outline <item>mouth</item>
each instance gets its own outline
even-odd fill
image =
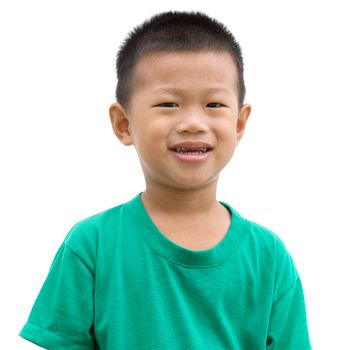
[[[177,158],[188,163],[198,163],[204,161],[208,158],[209,154],[213,149],[211,145],[201,142],[181,142],[183,143],[178,143],[169,148]]]

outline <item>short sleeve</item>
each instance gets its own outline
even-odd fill
[[[55,257],[43,286],[35,302],[27,322],[21,331],[20,336],[46,349],[55,350],[80,350],[95,349],[93,333],[93,328],[94,308],[93,304],[94,286],[94,278],[93,273],[79,256],[64,242],[58,251]]]
[[[301,282],[293,261],[282,242],[278,241],[277,255],[276,262],[277,270],[275,284],[275,295],[271,311],[266,347],[267,350],[310,350],[311,346],[309,338],[307,321],[305,304],[303,290]]]
[[[311,347],[308,332],[303,292],[301,283],[299,277],[295,284],[290,288],[286,292],[273,306],[270,320],[268,337],[267,342],[267,350],[292,350],[296,349],[301,350],[309,350]]]

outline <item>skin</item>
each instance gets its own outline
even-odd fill
[[[192,250],[209,249],[220,241],[225,235],[230,224],[230,213],[216,200],[216,192],[219,175],[234,154],[235,149],[242,138],[251,109],[250,105],[246,104],[240,107],[238,102],[237,73],[234,61],[227,52],[158,52],[142,57],[136,66],[133,81],[133,90],[129,105],[125,107],[115,102],[110,108],[110,118],[115,134],[124,145],[133,145],[137,152],[146,182],[146,188],[141,197],[144,205],[152,220],[163,234],[176,243]],[[196,142],[204,142],[212,147],[205,160],[197,162],[187,162],[176,157],[170,147],[187,141]]]

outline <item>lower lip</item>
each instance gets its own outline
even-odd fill
[[[182,161],[189,163],[200,163],[206,160],[209,156],[211,151],[207,151],[207,152],[196,155],[192,154],[180,153],[173,151],[172,152],[172,153],[174,156]]]

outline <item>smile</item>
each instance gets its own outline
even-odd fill
[[[210,154],[213,149],[211,146],[207,145],[203,146],[204,145],[199,145],[189,144],[185,146],[183,145],[177,145],[169,149],[173,152],[172,153],[177,159],[187,163],[201,163],[205,161],[210,155]]]

